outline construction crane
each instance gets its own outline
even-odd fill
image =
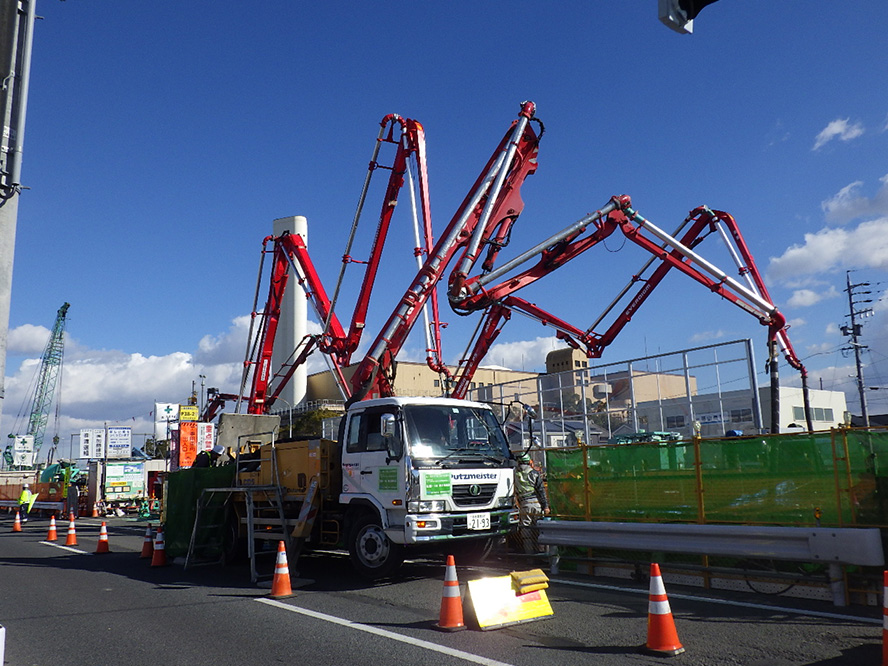
[[[13,434],[8,435],[21,445],[19,450],[23,457],[16,456],[16,445],[7,446],[3,454],[8,465],[18,467],[31,467],[35,464],[43,443],[50,411],[63,364],[64,344],[64,333],[69,303],[64,303],[58,311],[49,339],[43,353],[33,396],[30,405],[27,429],[25,435]],[[58,444],[58,436],[53,437],[53,445],[47,456],[47,464],[51,464]],[[26,452],[28,448],[32,449],[30,455]]]

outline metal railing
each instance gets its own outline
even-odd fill
[[[677,553],[819,563],[829,565],[829,575],[834,605],[846,605],[845,588],[841,565],[876,566],[883,567],[885,560],[879,528],[835,528],[734,525],[707,525],[672,523],[626,523],[545,520],[538,523],[539,541],[542,545],[628,550],[663,553]],[[550,568],[553,574],[558,574],[559,562],[558,550],[550,548]]]

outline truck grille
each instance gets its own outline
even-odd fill
[[[452,486],[452,498],[455,505],[460,507],[485,506],[491,503],[496,492],[497,486],[496,482],[491,484],[460,484]]]

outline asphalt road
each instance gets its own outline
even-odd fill
[[[0,523],[0,623],[5,629],[5,664],[12,666],[102,665],[228,665],[288,663],[346,665],[386,664],[443,666],[473,664],[527,666],[573,666],[577,664],[663,664],[664,658],[638,652],[647,635],[648,587],[603,578],[557,577],[547,591],[555,614],[550,618],[483,632],[473,626],[470,609],[464,609],[469,630],[451,633],[437,630],[444,577],[443,561],[409,561],[396,581],[369,584],[353,575],[345,555],[327,553],[304,556],[291,570],[294,597],[270,601],[265,590],[250,584],[248,566],[198,568],[184,571],[182,566],[150,567],[150,561],[139,558],[146,526],[126,519],[108,520],[110,554],[95,555],[100,521],[83,517],[77,520],[78,547],[64,549],[68,521],[58,524],[59,540],[53,545],[45,541],[48,521],[31,519],[22,533],[12,533],[12,517],[2,513]],[[699,589],[671,585],[667,590],[679,638],[687,651],[668,660],[681,666],[732,664],[747,666],[848,665],[878,664],[881,657],[881,608],[837,608],[825,602],[807,602],[725,593],[707,596]],[[525,563],[498,562],[487,568],[457,567],[460,582],[507,573],[510,568],[527,568]]]

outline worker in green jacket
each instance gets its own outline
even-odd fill
[[[22,491],[19,498],[19,510],[21,518],[21,522],[27,522],[27,517],[32,501],[33,495],[28,484],[24,484]]]

